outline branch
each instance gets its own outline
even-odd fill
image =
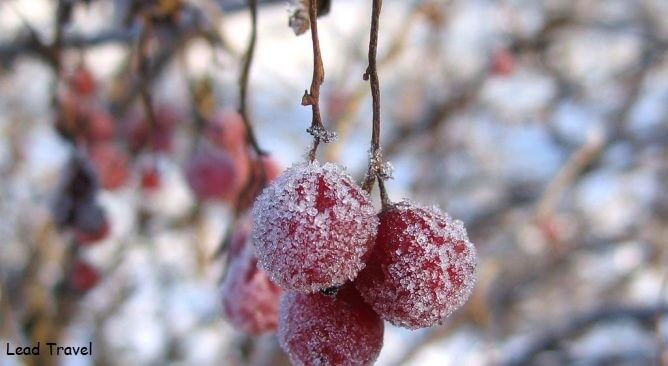
[[[59,43],[62,49],[77,49],[90,48],[110,44],[135,44],[140,36],[139,30],[133,27],[124,29],[112,29],[106,30],[94,35],[73,34],[67,35],[63,34]],[[11,64],[18,56],[29,56],[49,60],[51,56],[48,48],[44,49],[40,47],[39,40],[29,33],[28,36],[18,37],[11,42],[0,44],[0,63],[7,65]],[[236,12],[246,8],[244,1],[218,1],[218,6],[223,12],[230,13]],[[283,2],[283,0],[258,0],[259,5],[268,5]]]
[[[533,357],[537,355],[541,352],[556,347],[562,341],[574,336],[596,323],[607,321],[622,319],[633,319],[640,322],[649,323],[653,321],[658,314],[663,314],[668,313],[668,304],[664,304],[659,306],[639,306],[635,307],[623,306],[603,306],[599,308],[575,317],[563,324],[558,325],[532,337],[524,348],[501,364],[509,366],[530,364]]]

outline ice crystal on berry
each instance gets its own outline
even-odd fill
[[[240,254],[232,260],[226,277],[221,288],[222,301],[224,315],[235,328],[248,334],[257,335],[276,330],[278,315],[278,305],[281,289],[271,281],[265,273],[257,267],[257,260],[250,246],[246,246]]]
[[[382,320],[368,305],[364,303],[355,289],[351,286],[344,286],[334,298],[318,294],[284,293],[280,302],[278,334],[279,343],[289,356],[293,365],[372,365],[382,348],[384,325]]]
[[[256,201],[252,211],[253,223],[252,238],[261,267],[284,289],[303,292],[314,292],[334,286],[338,286],[355,277],[363,267],[374,241],[377,230],[378,219],[366,193],[360,189],[344,171],[336,165],[329,163],[322,164],[316,161],[299,163],[288,169],[263,191]]]
[[[380,222],[376,244],[366,267],[357,278],[355,283],[362,296],[382,318],[394,324],[411,329],[427,327],[440,323],[456,309],[467,301],[475,281],[476,255],[475,248],[469,240],[462,222],[452,218],[435,207],[425,207],[406,201],[393,205],[379,214]]]

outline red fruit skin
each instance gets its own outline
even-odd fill
[[[514,58],[508,50],[502,49],[497,49],[492,53],[490,70],[493,75],[500,76],[507,76],[511,74],[514,70]]]
[[[95,91],[96,87],[96,83],[94,78],[90,71],[86,68],[80,65],[73,73],[69,79],[70,85],[74,91],[78,94],[82,96],[86,96],[91,95]]]
[[[91,144],[109,140],[113,138],[115,129],[114,122],[111,116],[103,110],[94,109],[89,111],[83,120],[84,135],[87,142]]]
[[[305,292],[315,292],[335,286],[339,286],[354,278],[363,267],[373,245],[378,223],[374,208],[365,192],[354,183],[352,179],[334,164],[328,163],[322,165],[316,161],[297,164],[287,170],[262,192],[253,206],[252,213],[253,222],[252,239],[261,266],[279,286],[286,290]]]
[[[223,312],[227,320],[238,330],[251,335],[258,335],[276,330],[278,319],[278,306],[281,289],[269,279],[265,272],[257,268],[257,258],[253,255],[251,246],[246,246],[241,254],[233,259],[221,288]]]
[[[360,297],[353,286],[343,286],[335,297],[331,297],[319,294],[305,294],[293,292],[284,292],[280,301],[278,335],[279,344],[289,356],[293,365],[345,365],[356,366],[373,364],[380,352],[383,342],[384,324],[380,318]]]
[[[215,148],[204,147],[197,150],[190,158],[186,164],[186,169],[185,174],[188,183],[198,200],[224,200],[229,201],[233,198],[235,191],[235,181],[237,172],[235,170],[234,164],[230,156],[225,151]]]
[[[419,206],[405,201],[393,205],[379,214],[380,223],[376,243],[366,266],[355,280],[355,284],[364,299],[384,319],[393,324],[411,329],[416,329],[440,324],[445,318],[467,301],[475,281],[476,258],[475,249],[469,241],[462,223],[451,218],[437,209]]]
[[[128,156],[121,150],[111,143],[102,143],[91,146],[89,150],[90,160],[97,174],[101,185],[104,189],[113,190],[117,189],[124,185],[129,175]]]
[[[79,292],[86,292],[90,290],[98,284],[99,280],[99,274],[97,270],[88,264],[84,262],[80,261],[76,261],[73,265],[71,271],[69,275],[69,283],[72,289]]]
[[[125,121],[125,126],[124,130],[129,148],[133,151],[138,151],[145,149],[155,152],[168,152],[172,150],[174,128],[175,128],[177,121],[180,117],[176,111],[166,105],[161,105],[155,108],[155,126],[152,126],[145,118],[144,114],[139,114],[131,116]]]
[[[159,189],[161,185],[161,177],[159,172],[156,167],[143,167],[140,173],[140,185],[143,190],[151,191]]]
[[[206,130],[206,134],[211,142],[215,145],[226,150],[231,153],[238,150],[245,150],[246,144],[246,128],[240,114],[233,111],[221,111],[212,117],[207,126]]]

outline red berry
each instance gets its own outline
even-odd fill
[[[297,164],[288,169],[263,191],[254,204],[252,212],[253,222],[252,236],[261,268],[265,270],[275,282],[285,289],[303,292],[314,292],[342,284],[349,280],[354,279],[362,268],[374,242],[378,220],[367,194],[346,174],[336,165],[329,163],[321,164],[317,161]]]
[[[207,135],[212,143],[230,152],[241,149],[245,151],[246,141],[246,128],[240,114],[233,111],[221,111],[214,116],[209,122],[207,128]]]
[[[114,136],[114,122],[111,116],[106,111],[98,109],[93,109],[88,112],[83,121],[84,125],[84,132],[86,140],[90,143],[92,143],[109,140]]]
[[[257,268],[257,260],[252,251],[252,247],[246,246],[242,251],[239,256],[234,258],[231,263],[221,289],[223,312],[228,321],[237,329],[248,334],[255,335],[275,331],[278,319],[278,305],[281,289],[271,281],[263,271]]]
[[[140,170],[140,184],[141,188],[148,191],[155,190],[159,188],[161,184],[161,175],[158,168],[155,164],[142,164]]]
[[[365,268],[356,279],[355,283],[362,296],[383,319],[397,325],[412,329],[427,327],[440,323],[455,310],[467,301],[475,281],[476,256],[473,244],[469,242],[465,229],[461,221],[451,219],[448,215],[433,207],[424,207],[405,201],[393,205],[379,214],[380,223],[375,246]]]
[[[383,341],[384,324],[377,314],[364,302],[352,286],[344,286],[334,298],[319,294],[306,294],[291,292],[284,293],[280,301],[278,335],[279,343],[288,355],[293,365],[372,365],[381,350]]]
[[[77,291],[82,292],[86,292],[95,287],[99,280],[99,274],[97,270],[90,265],[82,261],[78,260],[73,263],[71,271],[69,275],[69,283],[72,288]]]
[[[155,126],[145,119],[144,114],[130,116],[125,123],[125,132],[129,147],[133,151],[138,151],[143,149],[147,149],[157,152],[166,152],[171,150],[172,146],[172,139],[176,122],[180,117],[176,111],[169,107],[162,105],[155,108]]]
[[[88,69],[83,66],[79,66],[74,71],[69,80],[70,85],[78,95],[86,96],[91,94],[95,91],[96,85],[94,78],[92,74]]]
[[[512,55],[508,50],[502,49],[498,49],[493,52],[491,58],[491,74],[499,76],[505,76],[509,75],[513,72],[514,68],[514,59]]]
[[[207,147],[201,147],[190,158],[186,164],[186,178],[191,188],[199,200],[214,199],[230,200],[234,194],[236,174],[233,161],[229,155],[224,151],[220,149]]]
[[[74,209],[74,239],[77,244],[84,245],[89,245],[104,239],[109,233],[109,224],[102,208],[94,202],[87,201],[78,204]]]
[[[94,144],[90,149],[89,154],[91,162],[97,174],[102,187],[106,189],[113,190],[122,186],[126,181],[129,175],[128,166],[128,156],[122,151],[111,143]]]

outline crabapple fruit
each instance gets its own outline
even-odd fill
[[[281,296],[279,312],[278,337],[279,343],[294,365],[372,365],[381,351],[383,341],[384,325],[380,318],[361,298],[353,286],[347,285],[340,289],[334,298],[320,294],[307,294],[292,292],[286,292]]]
[[[514,71],[515,67],[515,61],[512,54],[508,50],[500,48],[501,49],[494,50],[491,56],[490,72],[494,75],[501,76],[508,76]]]
[[[124,152],[111,143],[96,144],[90,147],[89,152],[91,162],[97,174],[102,187],[106,189],[113,190],[122,186],[126,181],[129,175],[128,158]]]
[[[461,221],[455,220],[435,207],[424,207],[404,200],[383,210],[379,215],[380,222],[376,242],[366,266],[355,280],[355,285],[366,302],[384,319],[393,324],[411,329],[427,327],[440,323],[449,315],[467,301],[475,281],[476,257],[475,248],[469,240],[465,229]]]
[[[375,239],[378,219],[367,194],[337,165],[315,161],[296,164],[288,169],[261,193],[255,202],[252,211],[253,224],[252,236],[260,266],[270,275],[271,279],[284,289],[302,292],[315,292],[340,285],[355,278],[364,265]]]
[[[68,80],[71,87],[76,93],[82,96],[87,96],[91,94],[95,91],[96,87],[96,83],[94,78],[91,72],[87,68],[81,65],[75,69],[71,75]]]
[[[242,117],[239,113],[232,111],[221,111],[213,116],[208,123],[206,130],[206,134],[212,143],[230,152],[240,149],[245,149],[246,143],[246,129]]]
[[[99,274],[97,270],[90,265],[80,260],[76,260],[72,266],[69,276],[69,284],[71,288],[79,292],[86,292],[96,286],[99,281]]]
[[[235,192],[235,185],[236,173],[233,161],[226,151],[213,147],[203,146],[196,150],[186,163],[186,169],[185,174],[188,183],[198,200],[216,199],[230,200]]]
[[[221,288],[223,312],[228,321],[237,329],[248,334],[255,335],[275,331],[278,319],[278,305],[281,289],[269,279],[267,275],[257,267],[257,259],[254,254],[251,246],[246,246],[231,262]]]

